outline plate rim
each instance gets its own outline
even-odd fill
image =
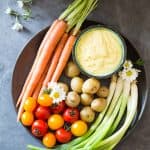
[[[133,133],[139,124],[140,120],[142,119],[143,115],[146,110],[147,103],[148,99],[149,91],[148,84],[150,80],[148,77],[148,74],[146,65],[144,63],[143,67],[145,72],[145,92],[144,96],[143,100],[144,98],[144,103],[143,103],[139,114],[137,118],[137,120],[134,124],[129,130],[129,133],[128,131],[117,145],[116,148],[122,143],[125,142],[125,141],[129,135],[133,134]],[[20,52],[18,54],[16,58],[16,61],[14,65],[13,66],[13,71],[11,77],[11,99],[13,102],[13,106],[15,110],[15,111],[17,115],[16,103],[15,105],[13,94],[13,81],[16,68],[16,67],[23,52],[26,48],[29,43],[33,40],[34,40],[35,37],[38,36],[44,32],[46,32],[51,25],[51,24],[43,28],[38,32],[33,35],[29,40],[26,41],[24,45]],[[127,39],[126,37],[123,33],[119,31],[111,25],[109,25],[105,24],[103,25],[106,25],[106,27],[110,27],[116,31],[122,36],[126,38],[128,41],[128,37]],[[86,22],[90,22],[94,24],[94,23],[101,24],[103,23],[92,20],[86,20],[85,23],[86,25]],[[136,51],[136,52],[140,58],[142,58],[138,51],[135,47],[130,40],[129,41],[133,47]],[[28,132],[29,132],[27,128],[22,125],[24,129]],[[30,136],[35,138],[31,133]],[[39,139],[35,139],[38,140],[39,142]]]

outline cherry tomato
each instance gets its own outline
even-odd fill
[[[71,125],[71,131],[74,136],[80,136],[84,135],[87,131],[88,127],[86,123],[83,121],[81,120],[79,120],[75,122]]]
[[[39,96],[38,99],[38,103],[42,106],[51,106],[52,104],[52,98],[47,94],[43,94]]]
[[[35,112],[35,115],[37,119],[46,120],[49,118],[50,114],[50,108],[48,107],[38,106]]]
[[[38,120],[34,121],[34,123],[32,125],[32,134],[37,137],[41,137],[45,135],[47,133],[48,127],[47,123],[42,120]]]
[[[35,99],[31,97],[28,97],[25,102],[24,105],[24,110],[26,111],[30,111],[31,112],[35,110],[33,109],[35,109],[37,104]]]
[[[33,113],[26,111],[22,114],[21,118],[22,124],[26,126],[31,126],[34,120],[34,116]]]
[[[48,120],[48,125],[51,130],[56,130],[60,128],[64,125],[64,121],[62,116],[57,114],[54,114],[50,116]]]
[[[55,136],[56,134],[56,139],[61,143],[66,143],[70,141],[72,136],[72,133],[71,132],[64,129],[65,128],[61,128],[57,130]]]
[[[64,113],[63,116],[64,120],[67,122],[72,123],[78,120],[79,120],[79,110],[75,108],[67,108]]]
[[[57,114],[61,113],[65,110],[66,106],[65,102],[63,101],[57,104],[52,104],[51,109],[52,113]]]
[[[44,146],[48,147],[49,148],[53,148],[51,147],[55,146],[56,142],[56,138],[54,134],[49,132],[50,133],[45,134],[45,136],[43,138],[43,142]]]

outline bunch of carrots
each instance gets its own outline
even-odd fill
[[[98,0],[74,0],[68,7],[60,16],[60,17],[53,22],[51,26],[48,30],[39,48],[35,59],[32,67],[27,77],[19,97],[16,106],[19,107],[17,119],[18,122],[24,110],[23,107],[27,97],[32,97],[36,99],[38,98],[38,97],[43,91],[47,86],[48,82],[57,82],[59,79],[66,65],[71,53],[73,47],[76,40],[76,37],[82,25],[82,24],[91,11],[96,7],[97,3]]]

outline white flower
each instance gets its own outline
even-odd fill
[[[5,11],[5,13],[10,15],[12,12],[12,10],[9,6]]]
[[[53,103],[58,103],[64,100],[65,100],[66,96],[66,92],[55,82],[49,82],[48,85],[48,89],[52,90],[51,91],[50,96],[53,100]]]
[[[125,70],[126,69],[134,67],[133,66],[132,62],[130,60],[126,60],[123,66]]]
[[[136,80],[137,76],[138,78],[138,73],[141,71],[133,68],[127,68],[129,69],[125,69],[121,72],[118,74],[123,78],[121,79],[127,80],[131,82],[135,80]]]
[[[66,94],[62,88],[58,87],[53,89],[52,90],[50,94],[50,96],[53,100],[53,103],[58,103],[63,101],[64,99],[65,101],[66,95]]]
[[[18,2],[17,0],[18,7],[23,8],[24,6],[24,2],[20,0]]]
[[[14,25],[12,27],[13,30],[19,31],[23,30],[23,25],[19,23],[18,19],[16,19],[16,21]]]
[[[58,87],[58,84],[55,82],[49,82],[48,85],[48,89],[53,89]]]

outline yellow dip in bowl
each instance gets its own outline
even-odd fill
[[[99,77],[105,77],[112,74],[113,73],[118,70],[123,63],[125,58],[125,46],[123,39],[115,32],[108,28],[96,26],[82,32],[78,38],[74,48],[73,57],[80,68],[83,72],[88,74],[89,75]]]

